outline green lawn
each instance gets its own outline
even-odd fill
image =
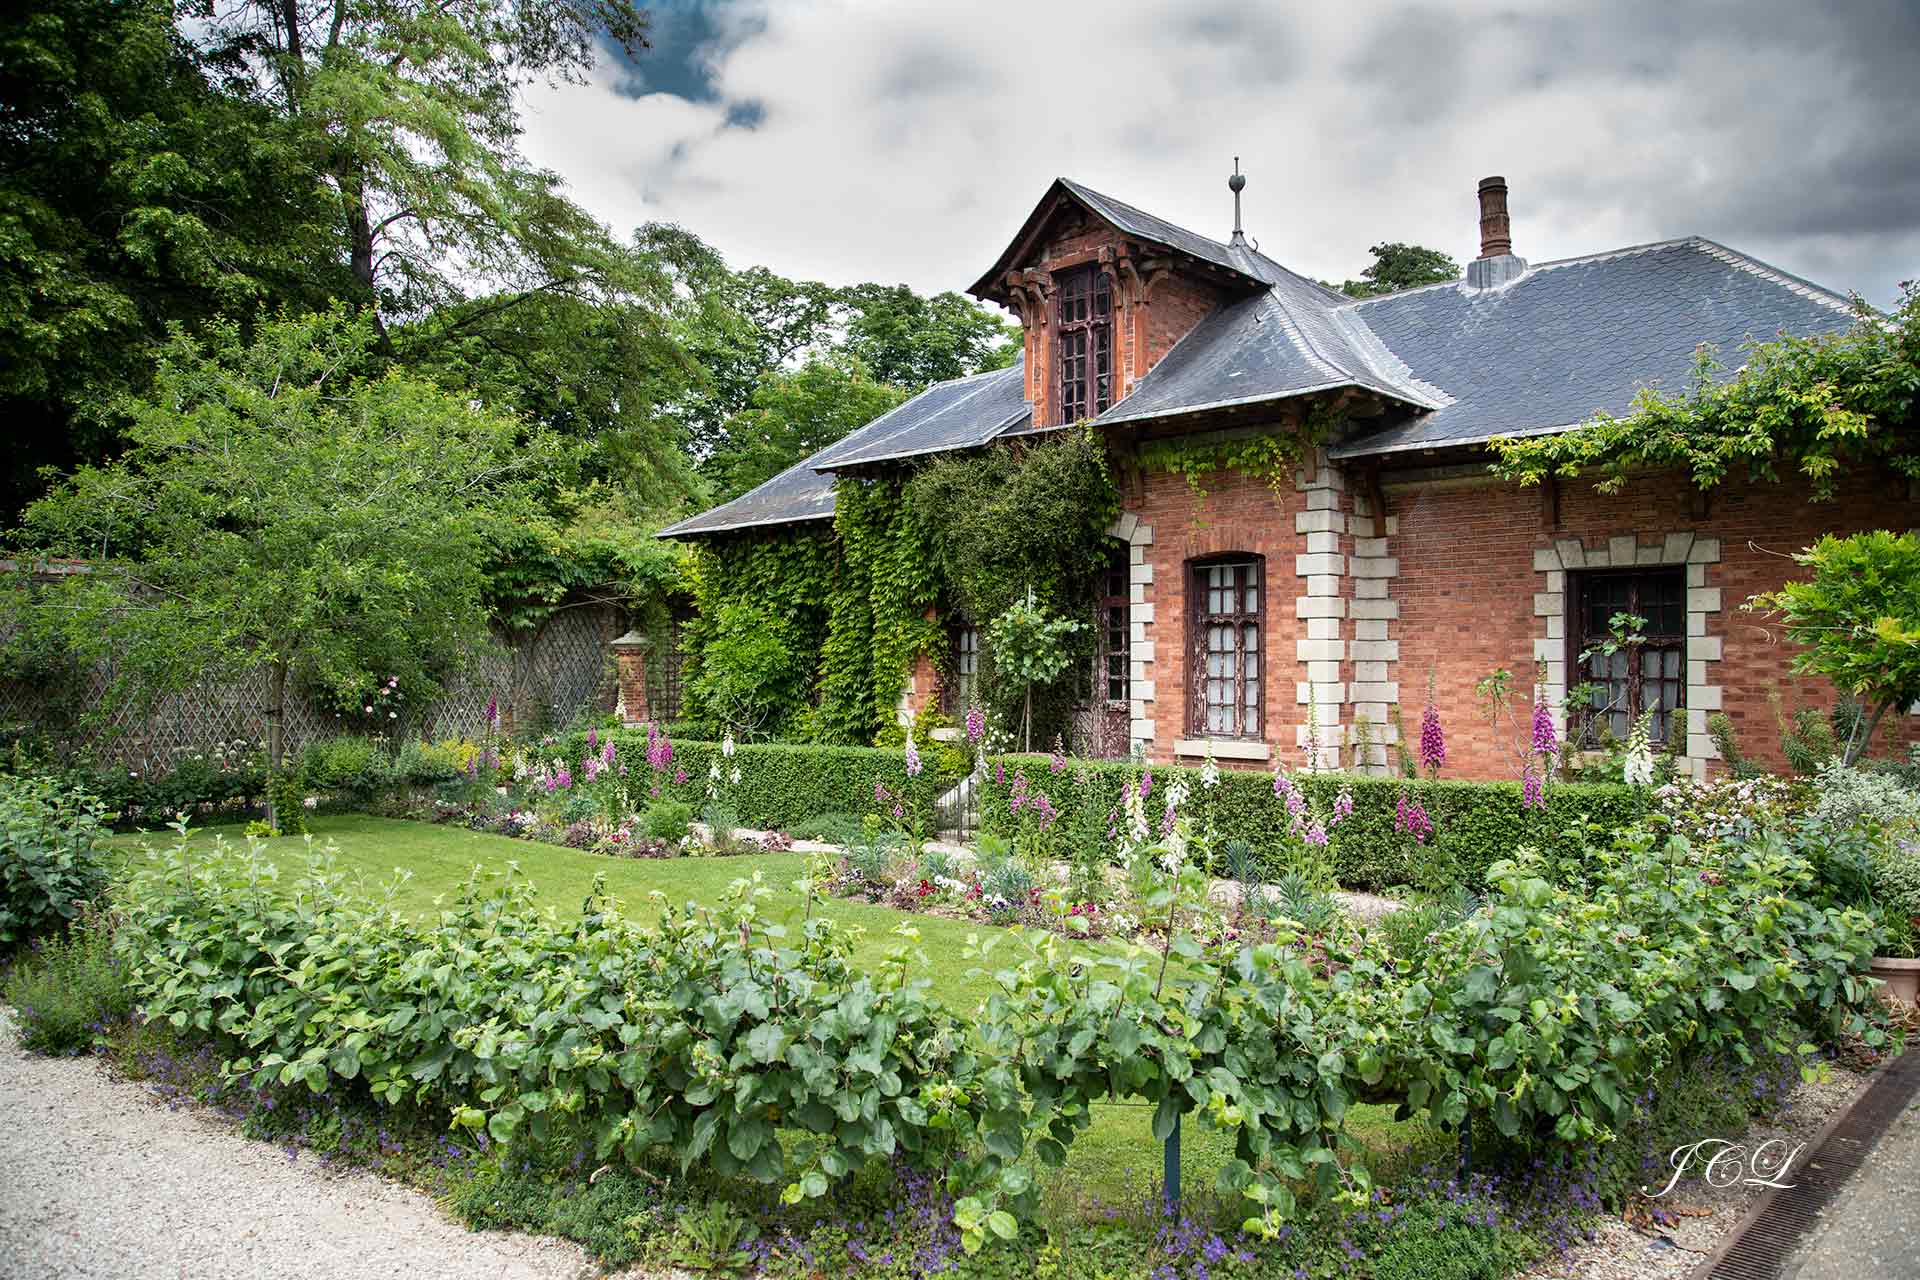
[[[370,888],[386,883],[398,869],[411,874],[398,896],[401,907],[424,914],[477,868],[498,869],[517,862],[542,901],[561,914],[576,914],[595,876],[604,876],[610,890],[635,918],[650,919],[657,913],[649,895],[658,890],[672,901],[714,903],[734,880],[760,872],[775,893],[773,906],[798,915],[804,904],[791,885],[804,874],[805,855],[789,853],[727,858],[620,859],[453,827],[359,815],[321,815],[312,821],[316,846],[332,843],[341,867],[364,876]],[[1073,1145],[1061,1194],[1112,1205],[1144,1198],[1161,1168],[1161,1150],[1150,1134],[1150,1110],[1118,1105],[1100,1108],[1092,1127]],[[991,926],[898,912],[888,908],[829,899],[816,901],[815,910],[861,928],[854,958],[876,962],[897,941],[890,931],[906,921],[918,928],[934,989],[956,1009],[971,1009],[989,992],[985,979],[971,975],[962,954],[967,935],[995,933]],[[1361,1107],[1350,1113],[1349,1128],[1377,1148],[1427,1147],[1444,1139],[1421,1123],[1393,1124],[1387,1108]],[[1189,1123],[1182,1144],[1183,1179],[1189,1187],[1210,1186],[1215,1170],[1231,1156],[1231,1141],[1203,1123]],[[171,843],[171,833],[117,838],[130,862],[140,859],[142,847]],[[268,842],[268,849],[296,863],[305,853],[302,839],[285,837]],[[238,843],[238,829],[209,828],[195,837],[208,843],[218,834]]]

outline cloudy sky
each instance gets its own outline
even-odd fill
[[[653,48],[631,62],[605,57],[591,84],[532,91],[526,102],[528,155],[565,176],[586,207],[621,231],[654,218],[682,223],[741,264],[834,283],[903,281],[923,290],[963,289],[993,262],[1054,175],[1065,175],[1219,239],[1232,225],[1225,178],[1237,153],[1248,176],[1245,223],[1264,251],[1297,270],[1334,281],[1358,273],[1378,240],[1417,241],[1465,260],[1477,252],[1475,180],[1499,172],[1510,181],[1515,252],[1536,262],[1698,232],[1826,285],[1890,304],[1898,281],[1920,275],[1920,8],[1914,0],[1846,0],[1831,12],[1802,0],[1608,0],[1603,5],[1271,3],[1249,0],[656,0]]]

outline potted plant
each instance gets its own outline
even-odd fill
[[[1883,840],[1871,860],[1871,883],[1874,902],[1888,939],[1872,960],[1870,973],[1886,983],[1885,994],[1910,1006],[1920,1006],[1920,838],[1898,838]]]

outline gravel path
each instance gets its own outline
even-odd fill
[[[569,1280],[594,1273],[579,1248],[519,1234],[473,1233],[441,1214],[428,1197],[364,1172],[330,1172],[306,1155],[291,1163],[278,1147],[248,1140],[190,1107],[175,1112],[157,1104],[141,1085],[115,1078],[91,1058],[55,1060],[24,1054],[7,1011],[0,1010],[0,1276],[53,1280],[192,1277],[196,1280],[419,1278],[426,1280]]]

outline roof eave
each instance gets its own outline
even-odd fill
[[[682,521],[658,531],[653,537],[663,540],[681,540],[735,532],[744,530],[833,519],[834,512],[829,511],[796,516],[792,515],[736,522],[709,528],[691,529],[683,528],[692,521]]]

